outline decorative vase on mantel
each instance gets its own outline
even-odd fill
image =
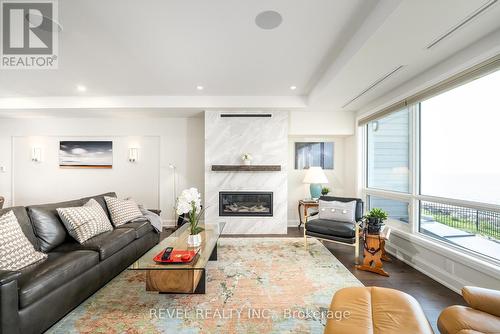
[[[244,165],[251,165],[251,162],[252,158],[251,154],[248,153],[244,153],[241,157],[242,160]]]
[[[178,215],[184,215],[183,219],[187,220],[190,224],[189,229],[190,234],[187,239],[187,243],[189,247],[196,247],[200,246],[202,242],[201,233],[204,229],[198,225],[203,214],[203,211],[201,207],[201,196],[196,188],[184,189],[181,194],[177,199],[176,207],[176,211]],[[187,214],[187,217],[184,216]]]

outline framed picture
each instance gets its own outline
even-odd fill
[[[307,169],[312,166],[318,166],[323,168],[321,169],[334,169],[334,142],[295,142],[295,169]]]
[[[59,158],[59,166],[62,168],[112,168],[113,162],[113,154],[112,149],[113,145],[112,141],[60,141]]]

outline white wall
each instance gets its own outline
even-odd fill
[[[295,170],[295,142],[334,142],[334,170],[325,169],[324,172],[328,179],[329,183],[322,186],[329,187],[333,196],[346,196],[349,194],[348,190],[351,186],[346,178],[346,162],[352,158],[345,151],[345,144],[347,137],[335,136],[290,136],[288,146],[288,225],[293,226],[298,224],[298,210],[297,208],[299,199],[309,198],[310,194],[309,185],[301,183],[307,170]]]
[[[25,205],[70,199],[107,191],[116,191],[120,197],[130,196],[150,207],[158,207],[162,209],[162,218],[172,224],[174,199],[173,188],[173,171],[168,166],[170,162],[177,166],[177,191],[193,186],[203,191],[204,185],[203,160],[204,153],[204,135],[203,118],[193,118],[146,118],[142,119],[98,118],[64,119],[60,118],[36,119],[0,119],[0,167],[5,166],[6,172],[0,172],[0,194],[6,198],[6,205]],[[58,168],[58,141],[67,139],[114,140],[113,170],[84,170],[62,169]],[[32,163],[30,149],[34,146],[42,147],[43,159],[41,163]],[[134,164],[128,162],[128,147],[139,147],[139,161]]]
[[[289,134],[292,136],[299,136],[303,135],[307,136],[311,135],[322,136],[348,136],[354,134],[354,123],[355,115],[351,112],[340,112],[296,111],[290,111],[290,117]]]
[[[14,205],[27,205],[41,202],[55,202],[110,191],[117,191],[121,197],[131,197],[150,208],[160,208],[159,192],[160,150],[160,136],[119,137],[117,136],[103,137],[30,136],[28,137],[13,137],[13,152],[12,187],[14,191],[12,198]],[[71,169],[59,167],[59,140],[109,140],[113,142],[113,164],[112,169]],[[128,147],[137,147],[139,151],[139,160],[133,164],[128,161]],[[42,151],[42,162],[31,162],[31,147],[40,147]]]
[[[334,141],[334,170],[324,170],[329,182],[328,186],[334,196],[354,196],[356,193],[356,173],[354,168],[356,155],[354,129],[354,117],[353,113],[347,112],[321,112],[309,111],[307,112],[290,112],[290,125],[288,145],[288,226],[294,226],[298,225],[298,212],[297,208],[299,200],[305,198],[309,197],[309,186],[302,183],[305,174],[305,170],[294,170],[294,148],[295,142],[310,142]]]

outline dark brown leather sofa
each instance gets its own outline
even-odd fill
[[[0,271],[0,334],[22,333],[26,334],[43,332],[130,265],[148,250],[159,242],[159,235],[147,220],[129,223],[94,237],[81,245],[69,236],[57,213],[56,208],[81,206],[91,198],[95,198],[109,215],[103,196],[116,196],[115,192],[100,195],[66,202],[50,204],[8,208],[0,210],[1,215],[12,209],[26,236],[37,249],[48,254],[48,259],[17,271]]]

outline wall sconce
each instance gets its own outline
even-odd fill
[[[39,147],[33,147],[32,149],[31,158],[32,162],[41,162],[42,158],[42,149]]]
[[[137,162],[138,160],[138,148],[129,148],[129,156],[128,158],[129,162]]]

